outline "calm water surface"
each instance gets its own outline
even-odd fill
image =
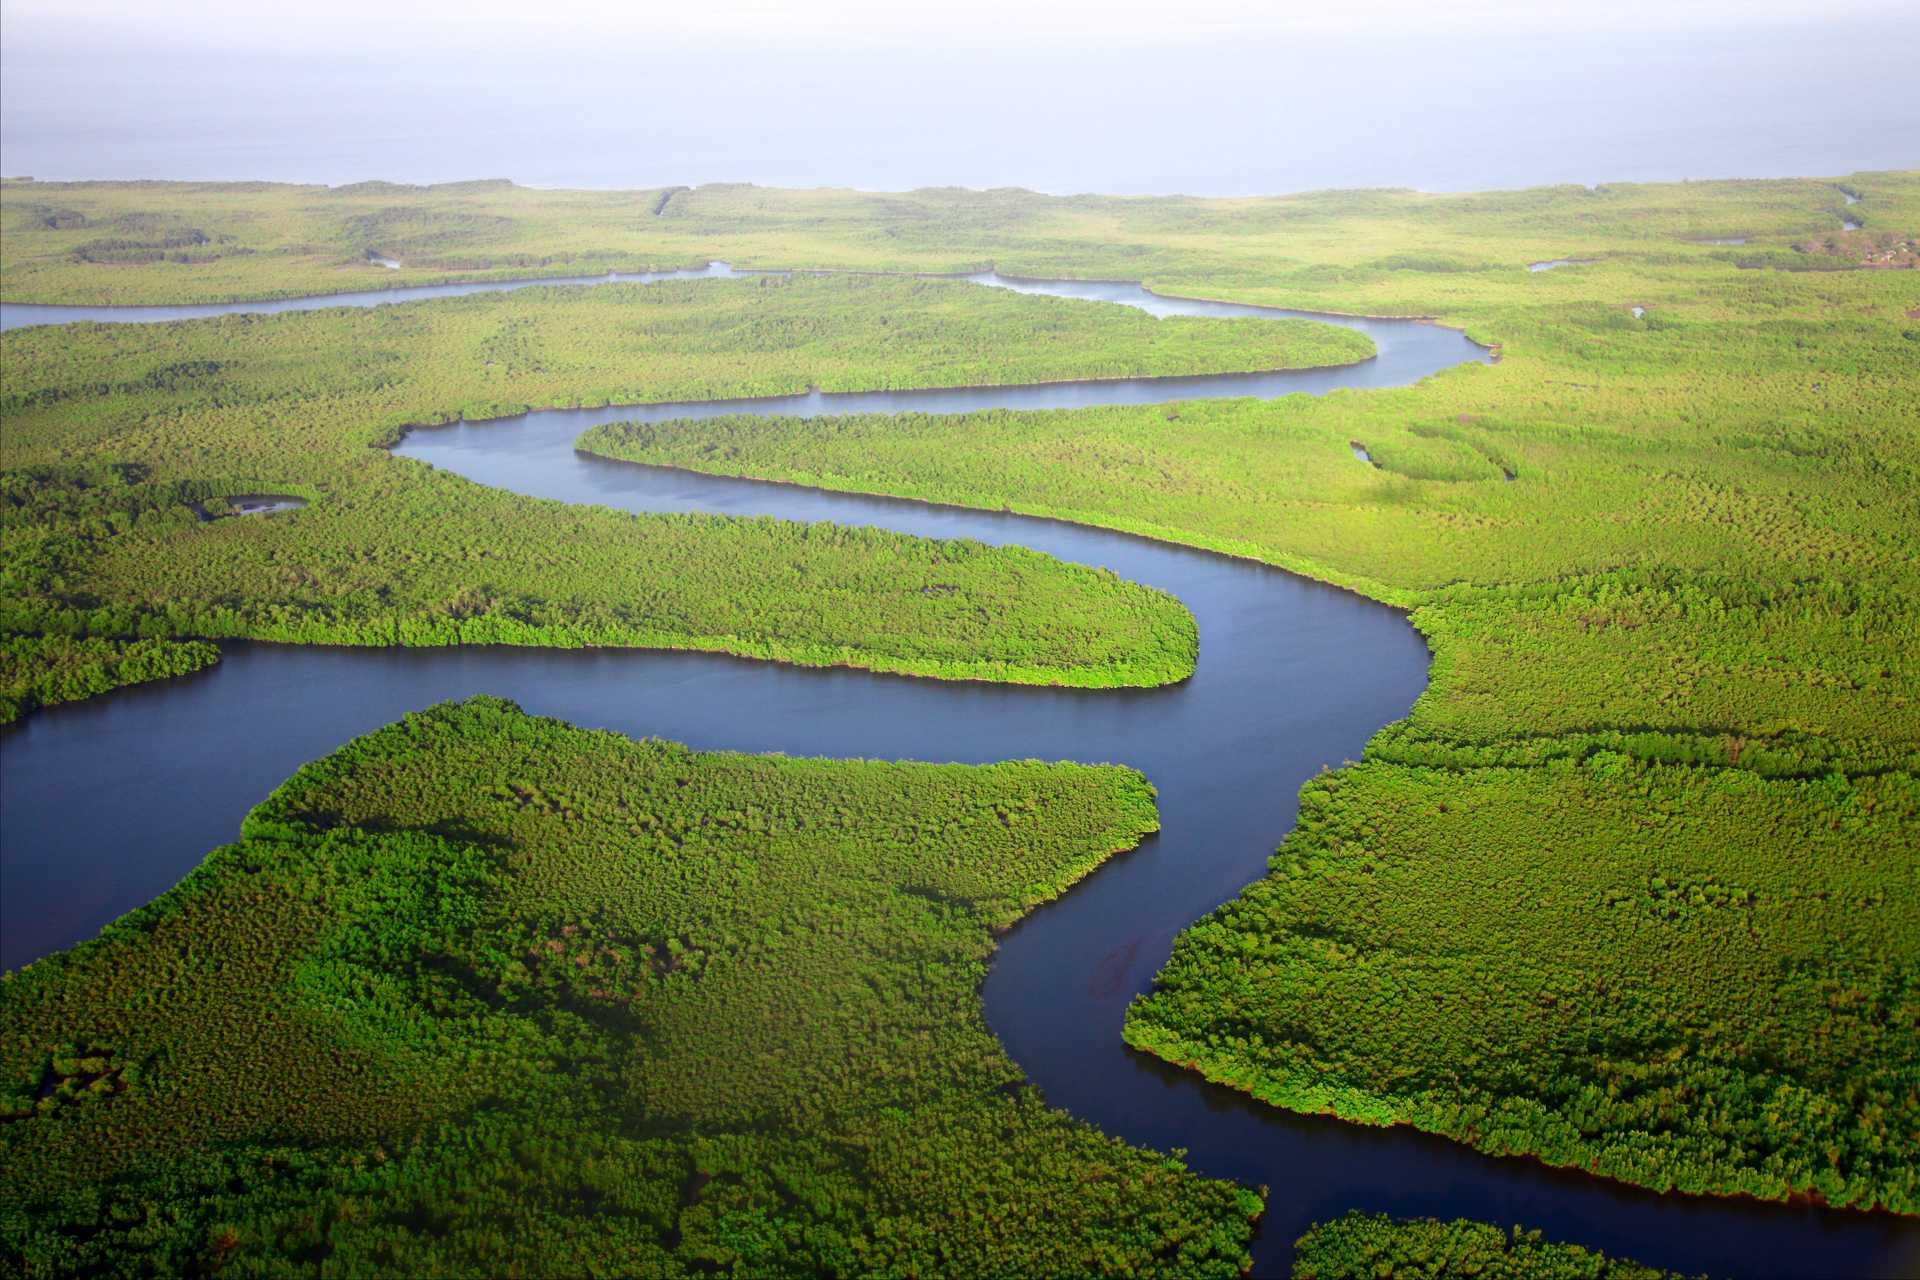
[[[231,303],[133,306],[82,306],[0,302],[0,331],[33,325],[60,324],[87,321],[103,323],[152,323],[236,314],[272,314],[344,307],[367,307],[476,293],[509,291],[541,285],[580,286],[613,283],[650,283],[662,280],[725,277],[737,275],[726,263],[712,262],[704,266],[678,270],[431,285],[397,286],[316,296]]]
[[[1284,1272],[1291,1242],[1310,1222],[1354,1208],[1517,1222],[1659,1265],[1753,1276],[1896,1275],[1920,1269],[1920,1229],[1878,1216],[1660,1197],[1514,1160],[1492,1160],[1440,1139],[1276,1112],[1125,1049],[1118,1036],[1127,1001],[1148,987],[1179,929],[1253,880],[1294,817],[1297,788],[1318,769],[1358,756],[1373,730],[1403,715],[1425,684],[1427,651],[1401,615],[1356,596],[1250,563],[1063,523],[711,477],[590,458],[570,446],[584,428],[608,420],[700,416],[740,409],[803,414],[1064,406],[1400,385],[1484,353],[1455,332],[1411,321],[1350,321],[1379,344],[1379,357],[1348,369],[1204,378],[793,397],[723,404],[550,412],[413,433],[397,452],[485,483],[529,494],[640,511],[703,511],[875,525],[910,533],[1026,545],[1175,592],[1197,616],[1202,643],[1196,676],[1176,687],[1144,691],[1073,691],[956,684],[684,654],[494,649],[360,650],[235,644],[213,671],[35,715],[0,736],[0,918],[7,966],[69,944],[175,882],[213,845],[234,837],[241,815],[301,764],[412,709],[481,692],[513,698],[531,712],[712,749],[981,762],[1017,757],[1123,762],[1145,770],[1157,786],[1164,830],[1031,917],[1005,939],[984,991],[988,1021],[1051,1102],[1138,1144],[1188,1148],[1195,1169],[1272,1188],[1256,1251],[1258,1273]],[[1143,305],[1157,314],[1271,315],[1256,308],[1165,300],[1119,284],[1054,285],[982,277],[981,283]]]

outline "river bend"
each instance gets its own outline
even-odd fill
[[[1355,1209],[1516,1223],[1662,1267],[1760,1277],[1896,1275],[1920,1265],[1920,1225],[1881,1215],[1657,1195],[1516,1159],[1491,1159],[1445,1139],[1278,1112],[1124,1047],[1119,1032],[1128,1000],[1148,988],[1177,931],[1254,880],[1294,819],[1298,787],[1323,766],[1358,757],[1372,732],[1405,714],[1426,683],[1427,650],[1400,614],[1357,596],[1250,562],[1063,522],[716,477],[599,459],[573,451],[573,440],[598,422],[754,412],[790,414],[1052,408],[1404,385],[1487,353],[1454,331],[1415,321],[1317,317],[1366,331],[1379,356],[1342,369],[1017,387],[806,395],[719,403],[554,411],[413,432],[395,452],[513,492],[639,511],[694,511],[874,525],[912,534],[1024,545],[1174,592],[1196,615],[1202,644],[1194,677],[1168,689],[1095,691],[953,683],[681,653],[483,648],[384,650],[233,644],[209,672],[36,713],[0,735],[0,963],[11,967],[78,940],[172,885],[212,847],[234,837],[242,814],[302,764],[415,708],[482,693],[511,697],[530,712],[709,749],[971,762],[1032,758],[1129,763],[1157,785],[1163,831],[1022,922],[1004,939],[983,993],[989,1024],[1050,1102],[1137,1144],[1186,1149],[1195,1170],[1271,1188],[1255,1247],[1256,1275],[1284,1274],[1292,1242],[1310,1223]],[[178,314],[384,303],[512,286],[491,284],[208,308],[6,308],[0,324],[180,318]],[[984,274],[976,283],[1139,306],[1157,315],[1267,316],[1305,314],[1166,298],[1120,283],[1020,281]]]

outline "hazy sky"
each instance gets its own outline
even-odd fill
[[[264,0],[8,0],[1,8],[17,34],[69,33],[90,41],[128,36],[241,44],[320,36],[418,36],[464,44],[509,37],[562,48],[608,38],[814,43],[952,42],[999,45],[1018,40],[1043,40],[1069,45],[1289,37],[1321,32],[1384,37],[1411,31],[1544,31],[1570,33],[1873,19],[1912,23],[1914,8],[1907,0],[1545,0],[1337,0],[1292,4],[1270,0],[676,0],[672,3],[616,0],[332,0],[328,3],[290,4]]]
[[[1484,0],[1329,0],[1298,6],[1248,0],[787,0],[682,0],[670,5],[587,0],[271,4],[256,0],[0,0],[0,170],[49,177],[258,178],[339,182],[375,177],[423,182],[500,175],[536,185],[640,186],[720,180],[878,188],[1021,185],[1052,191],[1251,193],[1358,184],[1463,189],[1555,182],[1817,174],[1920,165],[1920,29],[1911,0],[1581,0],[1515,4]]]

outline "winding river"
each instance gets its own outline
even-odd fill
[[[1292,1242],[1310,1222],[1357,1209],[1514,1223],[1665,1267],[1760,1277],[1899,1275],[1920,1270],[1920,1224],[1885,1216],[1652,1194],[1520,1160],[1488,1158],[1439,1138],[1278,1112],[1123,1047],[1119,1030],[1128,1000],[1148,987],[1178,930],[1255,879],[1294,817],[1297,788],[1318,769],[1357,756],[1375,729],[1404,715],[1426,683],[1427,650],[1400,614],[1351,594],[1253,563],[1068,523],[685,473],[588,457],[571,448],[578,433],[599,422],[753,412],[795,414],[1067,407],[1402,385],[1487,353],[1457,332],[1420,322],[1319,317],[1367,331],[1379,347],[1377,358],[1345,369],[1015,387],[796,396],[724,403],[562,411],[413,432],[397,454],[516,492],[640,511],[699,511],[876,525],[908,533],[1025,545],[1174,592],[1197,616],[1202,644],[1194,678],[1156,691],[1081,691],[942,682],[679,653],[478,648],[394,650],[228,645],[221,665],[195,676],[36,713],[0,735],[0,965],[11,967],[78,940],[177,881],[209,848],[234,836],[241,815],[301,764],[414,708],[484,692],[513,698],[531,712],[710,749],[981,762],[1020,757],[1124,762],[1143,769],[1157,786],[1164,831],[1024,921],[1005,938],[983,993],[989,1024],[1050,1102],[1137,1144],[1188,1150],[1192,1168],[1272,1189],[1255,1248],[1257,1275],[1284,1274]],[[387,302],[510,287],[496,283],[209,308],[0,308],[0,324],[133,319]],[[983,274],[977,283],[1139,306],[1156,314],[1266,316],[1302,313],[1167,298],[1121,283],[1019,281]],[[729,274],[720,265],[650,277]]]
[[[368,307],[485,292],[503,292],[539,286],[584,286],[611,283],[650,283],[670,279],[726,277],[736,274],[727,263],[713,262],[702,268],[660,271],[432,285],[402,286],[292,298],[209,304],[89,306],[0,302],[0,331],[34,325],[82,322],[123,323],[147,323],[206,318],[230,314],[273,314],[344,307]]]

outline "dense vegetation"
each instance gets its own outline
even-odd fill
[[[484,699],[414,715],[300,771],[179,886],[86,944],[0,980],[0,1254],[15,1274],[500,1274],[1231,1275],[1243,1269],[1257,1195],[1187,1173],[1176,1159],[1132,1149],[1045,1107],[984,1026],[977,993],[997,930],[1157,826],[1151,787],[1129,769],[1028,762],[969,768],[706,754],[527,717],[508,704]]]
[[[1516,1228],[1510,1233],[1488,1224],[1460,1220],[1444,1223],[1433,1219],[1395,1220],[1385,1216],[1354,1213],[1333,1222],[1315,1225],[1297,1244],[1292,1274],[1296,1280],[1424,1280],[1471,1275],[1486,1280],[1662,1280],[1670,1274],[1572,1245],[1545,1240],[1540,1233]]]
[[[1131,1013],[1130,1042],[1282,1105],[1433,1129],[1495,1152],[1529,1154],[1648,1185],[1920,1210],[1920,893],[1912,851],[1920,842],[1912,779],[1920,766],[1920,395],[1920,276],[1898,271],[1763,272],[1669,244],[1656,222],[1637,249],[1584,267],[1482,280],[1443,317],[1501,345],[1501,363],[1455,369],[1413,388],[1261,402],[809,421],[739,419],[598,428],[582,444],[610,456],[1077,519],[1264,559],[1409,607],[1436,654],[1429,693],[1357,765],[1315,788],[1270,878],[1183,938],[1157,992]],[[1401,273],[1441,297],[1471,274],[1410,262]],[[1747,230],[1768,212],[1727,200],[1723,227]]]
[[[1848,265],[1796,252],[1793,246],[1840,230],[1842,208],[1868,232],[1914,232],[1920,223],[1920,175],[1876,172],[1833,182],[1793,180],[1544,188],[1522,192],[1446,195],[1399,191],[1316,192],[1272,199],[1050,197],[1019,190],[928,189],[905,193],[775,190],[730,183],[664,191],[550,191],[497,182],[415,187],[371,182],[336,188],[266,184],[0,182],[0,296],[10,301],[135,303],[209,301],[333,292],[450,280],[578,274],[696,265],[718,257],[746,266],[961,273],[993,266],[1012,274],[1143,279],[1170,291],[1252,298],[1258,289],[1343,311],[1435,312],[1497,297],[1529,262],[1562,258],[1656,257],[1668,264]],[[93,262],[91,246],[104,239],[139,243],[145,262]],[[1555,277],[1590,273],[1582,268],[1545,273],[1534,291],[1566,297]],[[398,272],[377,265],[369,253],[403,262]],[[1744,238],[1741,247],[1697,242]],[[1865,198],[1845,207],[1843,189]],[[206,241],[168,247],[197,233]]]
[[[87,698],[129,684],[188,674],[218,661],[218,648],[204,641],[117,640],[91,636],[37,636],[0,632],[0,722],[10,721],[38,706]]]
[[[1615,751],[1524,769],[1443,769],[1371,761],[1308,784],[1297,825],[1266,878],[1185,934],[1152,995],[1132,1011],[1129,1042],[1287,1108],[1446,1132],[1493,1154],[1521,1153],[1657,1188],[1781,1198],[1808,1189],[1830,1202],[1920,1211],[1920,1082],[1913,950],[1920,926],[1912,837],[1920,827],[1920,785],[1909,774],[1768,781],[1744,770],[1647,764]]]
[[[1533,1155],[1644,1184],[1917,1210],[1920,1127],[1920,814],[1920,274],[1874,258],[1920,229],[1920,173],[1810,181],[1614,186],[1455,196],[1362,191],[1237,201],[1054,199],[1021,192],[774,192],[736,186],[646,193],[5,184],[0,290],[13,299],[181,300],[366,286],[369,269],[336,264],[379,244],[357,217],[413,228],[405,281],[469,271],[505,275],[728,258],[742,264],[1138,278],[1168,292],[1340,310],[1435,315],[1502,349],[1500,364],[1455,369],[1413,388],[1252,402],[881,420],[736,420],[596,432],[594,449],[648,461],[1061,516],[1264,559],[1407,607],[1436,653],[1429,693],[1355,765],[1314,785],[1270,877],[1183,937],[1158,991],[1133,1010],[1129,1040],[1282,1104],[1428,1128],[1493,1151]],[[8,418],[7,465],[50,467],[138,460],[161,482],[316,495],[311,482],[267,461],[351,404],[367,436],[458,407],[710,395],[740,375],[714,351],[708,383],[610,375],[649,358],[642,345],[580,365],[518,350],[507,321],[563,304],[538,290],[521,295],[463,355],[415,374],[399,351],[464,324],[459,304],[328,321],[340,364],[319,369],[288,339],[243,395],[222,385],[187,434],[163,408],[199,365],[272,329],[225,321],[170,337],[73,333],[32,348],[51,370],[73,349],[72,372],[28,385],[10,357]],[[375,525],[396,506],[359,507],[348,556],[274,544],[199,563],[194,583],[251,563],[312,573],[281,607],[307,609],[323,584],[362,588],[361,545],[416,616],[473,577],[478,550],[402,575]],[[431,501],[499,555],[502,534],[593,540],[602,516],[514,503],[515,526],[482,515],[506,500],[435,478]],[[74,250],[132,214],[202,230],[201,264],[83,262]],[[1085,604],[1113,629],[1067,657],[1098,669],[1169,630],[1111,584]],[[195,562],[185,541],[87,558],[86,591],[130,593],[142,570]],[[342,510],[343,485],[304,513],[207,526],[229,541],[265,539]],[[416,471],[329,454],[329,475],[379,476],[357,493],[385,497]],[[253,440],[247,471],[212,465],[214,440]],[[532,582],[531,568],[487,562],[488,581]],[[308,388],[297,405],[270,396],[292,374]],[[960,634],[943,661],[1000,637]],[[1843,189],[1864,231],[1839,233]],[[1529,274],[1526,262],[1566,258],[1581,264]],[[516,378],[496,391],[487,359]]]
[[[944,677],[1098,686],[1163,684],[1191,673],[1196,642],[1190,616],[1171,597],[1029,552],[827,526],[686,516],[632,517],[493,492],[374,451],[411,424],[505,415],[545,406],[955,383],[1227,370],[1365,358],[1372,346],[1356,334],[1320,324],[1158,322],[1132,309],[1027,297],[948,282],[804,278],[535,291],[382,308],[133,327],[38,328],[5,333],[0,452],[0,631],[16,635],[162,640],[224,638],[363,644],[501,643],[691,648]],[[50,668],[72,664],[56,646],[8,643],[8,686],[66,690],[168,672],[150,658],[91,667],[87,684]],[[309,499],[307,509],[251,519],[206,519],[209,499],[237,492],[279,492]],[[0,715],[30,704],[11,694]]]

